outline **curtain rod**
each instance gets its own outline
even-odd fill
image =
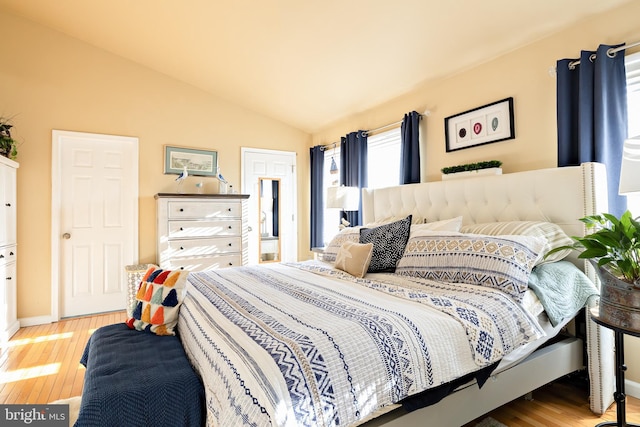
[[[376,132],[390,128],[396,127],[402,124],[402,121],[398,121],[396,122],[395,122],[372,129],[363,131],[363,133],[367,136],[371,135],[372,133]],[[419,116],[422,117],[422,115]]]
[[[320,146],[320,150],[323,151],[325,151],[331,148],[335,148],[338,144],[337,142],[333,142],[325,145]]]
[[[607,54],[609,57],[613,57],[617,52],[621,51],[638,46],[640,46],[640,41],[629,44],[626,44],[617,48],[611,48],[607,50]],[[580,60],[575,60],[577,61],[573,61],[568,64],[569,69],[573,70],[576,66],[580,64]],[[591,61],[595,60],[596,54],[593,54],[590,57]]]
[[[367,136],[371,135],[372,133],[380,131],[388,128],[395,127],[402,124],[402,121],[399,121],[388,124],[369,130],[363,130],[362,132]],[[335,148],[340,142],[334,142],[321,146],[321,150],[326,150],[330,148]],[[427,110],[422,114],[419,115],[421,119],[425,116],[429,116],[431,112]]]

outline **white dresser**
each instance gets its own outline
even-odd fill
[[[248,195],[233,194],[205,195],[161,193],[155,196],[157,213],[157,250],[158,264],[165,269],[183,269],[192,271],[245,265],[248,260],[248,239],[247,203]]]
[[[16,225],[17,219],[16,187],[18,163],[0,155],[0,288],[0,344],[8,340],[19,328],[19,323],[17,319],[17,229]]]

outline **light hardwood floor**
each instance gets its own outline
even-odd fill
[[[7,348],[3,348],[0,360],[0,404],[20,403],[40,404],[80,395],[82,391],[84,369],[79,362],[86,343],[92,332],[101,326],[125,321],[125,312],[118,312],[94,316],[70,319],[51,324],[22,328],[11,339]],[[598,417],[590,412],[586,390],[566,381],[557,381],[534,392],[532,402],[519,397],[510,403],[487,414],[510,427],[554,427],[593,426],[602,421],[615,420],[615,405],[610,408],[604,416]],[[627,398],[627,422],[640,423],[640,399]],[[483,416],[464,427],[473,427]]]

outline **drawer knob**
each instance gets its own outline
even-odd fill
[[[232,245],[232,243],[229,243],[228,246],[231,247]]]
[[[181,228],[180,226],[179,231],[183,231],[184,230],[182,226]]]
[[[0,254],[0,259],[3,259],[4,257],[4,255],[2,254]]]
[[[182,208],[180,208],[179,211],[182,212],[185,210]]]
[[[181,245],[180,250],[184,250],[184,246],[183,248]]]
[[[231,262],[229,262],[229,266],[233,266],[233,263]]]
[[[180,270],[184,270],[184,267],[182,266],[181,265]]]
[[[10,207],[11,207],[11,203],[6,203],[5,206]]]
[[[14,252],[10,252],[9,255],[12,256],[14,255]]]
[[[232,208],[228,208],[228,211],[231,212],[232,210]]]
[[[232,229],[232,226],[228,226],[228,229]]]

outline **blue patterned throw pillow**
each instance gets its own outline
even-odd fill
[[[410,214],[407,218],[391,223],[368,229],[364,228],[360,230],[359,243],[372,243],[373,247],[371,261],[368,270],[369,273],[378,272],[394,272],[397,264],[404,252],[409,236],[412,217]]]
[[[396,274],[452,283],[465,283],[496,288],[512,296],[516,301],[521,302],[528,287],[529,276],[546,242],[545,238],[533,236],[487,236],[470,234],[435,235],[411,238],[407,245],[403,257],[399,260]]]

